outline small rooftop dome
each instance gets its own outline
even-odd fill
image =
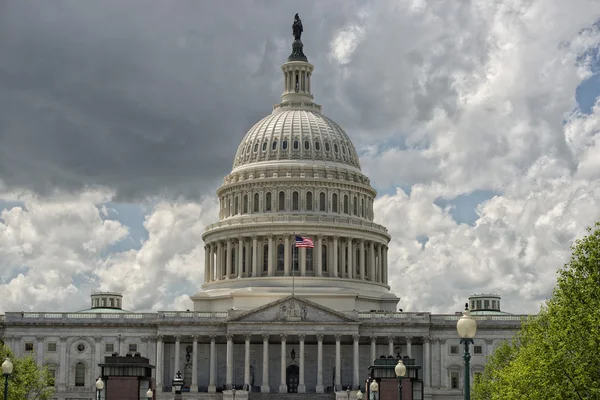
[[[106,291],[106,292],[99,291],[91,293],[91,308],[79,311],[77,312],[84,313],[125,313],[130,312],[122,309],[122,300],[123,296],[122,293]]]
[[[500,305],[501,297],[496,294],[472,294],[468,299],[469,308],[472,315],[481,315],[504,314],[510,314],[501,311]]]

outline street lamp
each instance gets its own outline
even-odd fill
[[[396,375],[398,379],[398,400],[402,400],[402,380],[403,378],[406,374],[407,369],[402,360],[402,359],[399,358],[394,370]]]
[[[146,396],[148,400],[151,400],[153,397],[153,392],[151,388],[150,387],[146,393]]]
[[[348,385],[347,390],[347,399],[349,400],[350,398],[350,388]]]
[[[235,400],[236,390],[234,387],[231,391],[232,391],[233,399],[234,400]]]
[[[2,364],[1,369],[2,367],[2,372],[5,378],[4,395],[4,399],[8,399],[8,381],[9,377],[12,373],[13,369],[13,365],[8,356]]]
[[[370,385],[370,390],[371,396],[370,400],[379,400],[378,392],[379,388],[379,386],[376,380],[373,380]]]
[[[473,339],[476,333],[477,327],[476,321],[471,316],[468,308],[468,304],[466,302],[462,317],[457,321],[457,330],[458,334],[461,338],[460,343],[464,345],[464,357],[465,365],[464,390],[464,400],[470,400],[470,360],[471,356],[469,352],[469,344],[474,343]]]
[[[356,394],[356,396],[357,400],[363,400],[363,394],[361,390],[359,389]]]
[[[97,400],[101,400],[101,395],[102,391],[104,388],[104,382],[101,377],[102,376],[99,376],[95,384],[97,390],[97,394],[96,395]]]
[[[181,393],[182,395],[181,389],[184,385],[184,380],[180,371],[177,371],[176,376],[173,380],[172,382],[173,388],[174,386],[176,396],[174,397],[177,399],[181,399]]]

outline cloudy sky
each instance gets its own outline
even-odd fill
[[[91,290],[123,290],[125,308],[142,311],[191,308],[188,296],[200,290],[204,267],[202,230],[217,219],[216,189],[230,170],[237,146],[248,129],[277,103],[283,87],[279,68],[290,52],[292,18],[297,11],[303,19],[305,52],[315,67],[312,90],[325,113],[345,128],[359,150],[362,167],[379,193],[375,206],[376,220],[386,225],[392,235],[389,256],[391,289],[402,298],[399,307],[413,311],[455,312],[472,292],[501,293],[506,312],[535,312],[554,287],[557,271],[569,257],[572,242],[600,217],[600,11],[598,0],[470,0],[172,1],[153,0],[53,1],[6,0],[0,4],[0,311],[86,309]]]

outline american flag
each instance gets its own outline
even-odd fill
[[[314,244],[312,240],[312,239],[295,235],[295,247],[298,248],[314,248]]]

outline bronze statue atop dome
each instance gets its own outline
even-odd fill
[[[295,40],[300,41],[301,39],[301,35],[303,31],[302,21],[301,20],[298,13],[296,13],[294,19],[293,26],[292,24],[293,35],[295,39]]]

